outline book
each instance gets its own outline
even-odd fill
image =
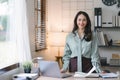
[[[98,25],[98,21],[97,12],[97,8],[94,8],[94,19],[95,17],[94,22],[95,20],[94,24],[96,28]]]
[[[112,18],[113,27],[118,27],[119,25],[119,16],[115,15],[113,15]]]
[[[102,27],[102,9],[100,8],[98,8],[98,27]]]
[[[107,40],[106,41],[105,43],[105,36],[103,32],[104,31],[97,31],[98,39],[98,45],[104,45],[105,46],[107,42]],[[107,35],[106,37],[107,38]]]
[[[117,78],[118,76],[118,74],[114,73],[110,72],[112,73],[104,73],[98,74],[101,76],[99,77],[106,78]]]
[[[94,19],[95,23],[94,21],[95,27],[102,27],[102,8],[94,8],[94,15],[95,21]]]
[[[120,14],[118,17],[118,27],[120,27]]]
[[[114,40],[113,43],[120,44],[120,40]]]
[[[108,45],[109,41],[107,35],[108,34],[104,34],[105,45],[107,45],[108,47],[109,43]]]

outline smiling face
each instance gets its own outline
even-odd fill
[[[77,19],[77,24],[79,28],[80,29],[84,29],[87,24],[87,20],[85,16],[82,14],[80,14]]]

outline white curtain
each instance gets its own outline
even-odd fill
[[[9,37],[10,35],[10,40],[17,42],[16,43],[16,44],[17,54],[16,52],[19,62],[23,62],[26,61],[31,60],[30,44],[29,39],[29,34],[28,30],[29,26],[28,28],[27,15],[26,4],[26,0],[10,0],[11,5],[8,6],[13,8],[11,8],[12,10],[10,12],[10,26],[11,28],[9,32],[10,33]]]
[[[19,62],[21,63],[25,61],[29,61],[29,60],[31,61],[30,43],[29,41],[28,24],[27,19],[26,0],[8,0],[8,3],[7,1],[2,3],[0,3],[0,24],[1,22],[0,27],[0,69],[5,67]],[[4,23],[5,25],[2,24]],[[1,40],[2,38],[2,42]]]

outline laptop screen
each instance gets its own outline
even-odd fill
[[[55,61],[42,61],[44,60],[38,62],[39,64],[40,71],[42,76],[53,77],[61,77],[60,69],[58,63]]]

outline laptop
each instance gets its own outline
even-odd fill
[[[59,78],[64,78],[72,76],[71,74],[67,73],[61,73],[60,70],[58,63],[55,61],[48,61],[40,60],[39,62],[38,60],[40,71],[42,76],[52,77]]]

